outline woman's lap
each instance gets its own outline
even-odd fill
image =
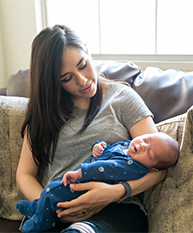
[[[88,221],[92,223],[96,226],[98,230],[97,233],[101,233],[103,232],[107,233],[118,232],[147,232],[147,220],[145,215],[138,205],[132,204],[120,204],[112,203],[106,207],[101,211],[97,214],[86,220],[88,223]],[[57,224],[56,228],[50,230],[50,232],[59,232],[63,229],[67,227],[68,227],[68,225],[61,222]]]
[[[102,226],[101,232],[147,232],[147,219],[144,213],[140,208],[138,205],[132,204],[120,204],[112,203],[101,211],[99,214],[92,217],[88,220],[90,221],[99,227],[99,230]]]

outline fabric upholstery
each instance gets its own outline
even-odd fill
[[[9,77],[8,82],[8,86],[6,92],[7,96],[13,96],[24,97],[28,97],[29,85],[29,80],[30,70],[28,69],[26,70],[20,70],[15,74],[13,74]]]
[[[169,69],[164,71],[156,67],[148,67],[145,71],[141,72],[140,68],[132,62],[128,61],[127,63],[112,61],[93,61],[98,71],[108,78],[111,79],[128,82],[135,91],[139,94],[150,109],[154,115],[155,124],[169,118],[182,114],[186,112],[188,108],[193,105],[193,72],[185,72],[178,70],[173,69]],[[7,93],[8,96],[16,96],[27,97],[29,88],[29,69],[27,70],[20,70],[15,74],[11,75],[8,82]]]
[[[28,100],[27,98],[17,97],[10,97],[0,96],[0,167],[0,199],[4,201],[0,203],[0,216],[5,218],[14,220],[18,220],[22,217],[16,209],[15,206],[18,201],[23,198],[16,186],[15,176],[17,165],[19,159],[22,141],[20,134],[20,130],[24,117],[25,111],[27,106]],[[149,219],[150,229],[155,229],[155,226],[159,225],[160,217],[160,213],[158,208],[157,210],[157,205],[161,206],[163,213],[164,200],[169,198],[171,203],[169,204],[173,205],[172,199],[168,197],[171,195],[169,190],[175,186],[173,183],[168,184],[163,181],[152,189],[145,192],[144,197],[145,206],[149,213]],[[167,133],[176,139],[179,143],[181,145],[184,123],[187,114],[183,114],[183,115],[167,120],[158,124],[157,125],[158,130]],[[186,166],[185,169],[181,163],[189,163],[183,160],[179,160],[179,164],[176,165],[176,167],[169,169],[166,180],[170,181],[171,180],[170,176],[174,173],[176,175],[176,179],[182,176],[181,172],[186,173]],[[179,195],[183,195],[187,194],[181,191]],[[186,144],[186,139],[183,139],[184,141],[182,145]],[[175,189],[176,192],[181,189]],[[162,194],[161,199],[160,198],[160,193]],[[189,156],[187,160],[191,159]],[[166,184],[166,187],[162,186]],[[178,176],[178,171],[180,172]]]
[[[21,215],[16,209],[16,203],[23,197],[18,190],[16,186],[16,171],[19,158],[21,150],[22,140],[20,133],[22,124],[24,120],[25,112],[27,106],[28,100],[27,98],[17,97],[12,97],[0,96],[0,217],[15,220],[21,219]]]
[[[169,69],[164,71],[156,67],[148,67],[144,72],[138,75],[133,84],[133,89],[137,91],[142,98],[150,109],[154,115],[154,119],[155,123],[157,123],[166,119],[185,113],[193,104],[193,72],[185,72],[178,70],[173,69]]]
[[[141,73],[140,69],[131,63],[126,64],[110,63],[106,64],[96,64],[99,71],[104,73],[110,78],[123,80],[129,82],[132,87],[139,93],[155,116],[155,121],[160,123],[156,125],[159,131],[167,133],[178,141],[181,150],[179,160],[176,166],[168,169],[167,176],[163,181],[152,188],[144,192],[144,201],[145,207],[148,212],[148,216],[149,232],[164,232],[168,233],[173,232],[177,233],[186,232],[192,232],[193,206],[192,196],[193,190],[193,149],[192,144],[193,140],[192,136],[193,128],[193,107],[191,107],[193,103],[193,72],[188,73],[176,70],[171,70],[163,71],[156,68],[150,67]],[[12,220],[20,220],[23,216],[15,209],[16,204],[19,200],[24,198],[18,190],[16,186],[15,176],[21,149],[22,141],[20,134],[21,127],[28,102],[28,98],[5,96],[0,96],[0,217]],[[19,81],[13,82],[12,91],[17,89],[17,95],[22,95],[26,96],[26,88],[20,90],[16,88],[19,84],[23,88],[20,75],[24,75],[27,80],[29,70],[18,72]],[[7,90],[7,94],[11,93],[10,85]],[[13,75],[12,80],[16,77]],[[186,112],[190,106],[190,109]]]
[[[144,196],[144,201],[145,207],[148,213],[149,232],[153,233],[156,232],[161,233],[165,232],[168,233],[173,232],[178,233],[187,232],[192,232],[193,206],[192,196],[193,190],[193,165],[193,149],[192,145],[193,139],[193,107],[191,107],[187,113],[169,120],[163,122],[157,125],[158,129],[159,130],[167,133],[173,137],[179,142],[180,148],[180,156],[178,162],[176,166],[169,169],[168,170],[166,178],[160,183],[149,190],[145,191]]]
[[[129,83],[131,83],[136,76],[141,72],[140,68],[132,62],[123,63],[119,62],[112,61],[104,62],[99,62],[95,61],[94,63],[99,73],[103,73],[107,78],[120,80],[125,81]],[[20,70],[15,74],[13,74],[9,77],[8,82],[7,93],[6,91],[7,96],[13,96],[28,97],[29,87],[29,81],[30,69],[26,69],[28,70]]]

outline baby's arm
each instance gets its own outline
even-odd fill
[[[103,152],[105,147],[106,147],[106,143],[105,142],[101,142],[96,144],[95,144],[92,149],[92,153],[95,158],[99,158]]]
[[[82,178],[82,173],[81,169],[79,169],[75,171],[70,171],[64,174],[63,178],[61,182],[62,184],[63,182],[66,187],[67,183],[71,183],[75,182],[80,179]]]

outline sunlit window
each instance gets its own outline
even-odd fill
[[[172,59],[182,55],[188,56],[189,62],[193,57],[193,0],[45,0],[46,4],[46,12],[47,26],[52,26],[56,24],[64,24],[72,28],[79,33],[82,38],[87,44],[91,53],[99,56],[108,55],[117,55],[121,56],[128,55],[151,55],[173,55]]]

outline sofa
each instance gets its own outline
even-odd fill
[[[193,96],[193,72],[187,72],[172,69],[164,71],[156,67],[149,67],[145,70],[141,71],[140,67],[129,61],[124,63],[112,61],[100,62],[95,61],[96,68],[100,73],[109,78],[128,82],[130,85],[142,98],[154,115],[154,120],[156,124],[158,131],[164,132],[170,135],[178,142],[180,149],[180,155],[179,160],[176,166],[168,169],[167,174],[164,180],[150,189],[144,192],[142,196],[145,207],[148,213],[148,218],[149,232],[163,232],[168,233],[173,232],[178,233],[187,233],[193,231],[193,200],[192,196],[193,190]],[[11,75],[8,81],[8,87],[0,90],[0,232],[19,232],[19,226],[23,216],[15,209],[16,204],[20,199],[24,199],[23,195],[19,192],[16,186],[15,175],[20,154],[22,142],[20,132],[26,109],[28,102],[29,78],[29,70],[20,70],[15,74]]]

